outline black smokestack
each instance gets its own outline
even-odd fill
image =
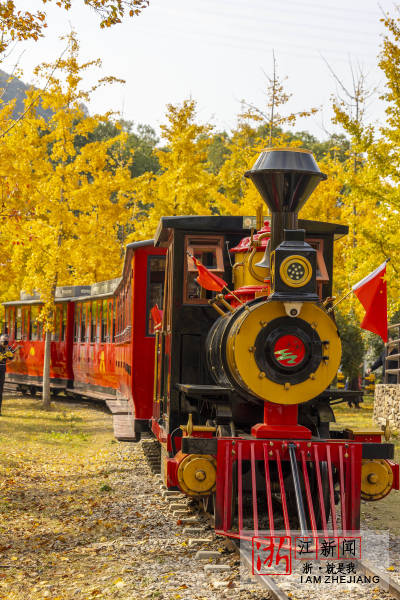
[[[306,150],[294,148],[285,149],[273,148],[266,148],[259,156],[251,170],[246,172],[245,176],[250,178],[255,185],[271,212],[271,236],[270,251],[274,250],[283,240],[283,229],[295,229],[297,225],[297,214],[321,180],[325,180],[327,176],[320,171],[312,153]]]

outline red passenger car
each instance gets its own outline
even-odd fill
[[[74,300],[73,352],[72,357],[73,385],[68,391],[69,395],[80,396],[102,400],[112,399],[116,394],[118,383],[116,372],[114,340],[115,324],[115,298],[114,293],[120,278],[91,285],[90,295]]]
[[[154,325],[151,318],[151,308],[156,304],[162,307],[165,264],[165,249],[155,248],[152,240],[131,243],[127,245],[122,278],[97,283],[90,286],[81,286],[57,288],[57,292],[54,331],[52,335],[50,383],[53,392],[64,390],[67,395],[106,401],[115,415],[116,434],[119,439],[138,439],[140,432],[148,429],[148,423],[152,416],[154,349]],[[5,331],[9,333],[11,342],[21,346],[20,354],[7,367],[7,381],[16,384],[21,391],[35,394],[42,386],[44,347],[43,327],[37,320],[41,309],[40,299],[35,296],[18,301],[5,303]]]
[[[44,347],[43,323],[37,321],[42,307],[39,297],[27,297],[22,294],[23,300],[5,303],[5,320],[4,331],[9,334],[11,344],[22,348],[13,361],[7,365],[7,381],[15,384],[24,393],[30,392],[33,396],[42,386]],[[52,335],[51,348],[50,384],[52,391],[56,393],[71,386],[73,381],[72,362],[72,343],[73,315],[74,307],[71,301],[72,294],[80,293],[85,289],[80,286],[74,287],[69,286],[57,289],[54,331]]]

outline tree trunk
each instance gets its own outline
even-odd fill
[[[45,410],[49,410],[51,406],[50,385],[50,370],[51,348],[51,331],[46,331],[45,334],[44,359],[43,366],[43,378],[42,393],[43,407]]]
[[[50,374],[51,352],[51,343],[52,331],[48,330],[47,323],[45,323],[46,327],[45,336],[43,371],[42,394],[43,407],[45,410],[49,410],[51,406],[50,383]],[[58,271],[56,271],[51,291],[52,310],[49,316],[53,324],[55,304],[54,305],[58,280]],[[57,245],[59,249],[61,246],[62,238],[62,234],[60,229]],[[63,202],[63,191],[61,191],[61,199]]]

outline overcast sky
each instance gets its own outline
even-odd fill
[[[395,14],[395,4],[385,0],[338,0],[207,0],[150,0],[150,6],[139,16],[107,30],[100,30],[97,16],[79,0],[73,0],[74,8],[68,12],[46,4],[49,26],[44,39],[20,46],[1,68],[8,71],[22,48],[26,50],[21,59],[25,81],[32,82],[32,69],[38,63],[57,59],[65,45],[58,37],[73,27],[80,37],[83,59],[101,58],[104,64],[100,76],[111,74],[126,80],[125,86],[116,85],[97,94],[89,110],[103,112],[110,109],[121,111],[125,119],[158,127],[164,120],[166,104],[177,103],[190,96],[197,100],[200,121],[212,121],[219,130],[234,126],[242,98],[262,107],[266,80],[263,71],[270,74],[272,69],[272,50],[276,56],[280,75],[289,77],[285,86],[293,95],[289,108],[294,111],[322,106],[320,114],[299,122],[295,129],[305,129],[321,138],[326,137],[325,130],[334,131],[330,121],[329,98],[337,88],[322,56],[346,84],[350,85],[349,59],[369,74],[370,85],[382,87],[384,80],[376,65],[384,28],[380,20],[383,8]],[[380,117],[380,103],[376,100],[369,103],[369,116],[372,121]],[[42,5],[31,0],[17,0],[18,7],[31,10]]]

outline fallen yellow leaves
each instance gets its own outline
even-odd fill
[[[1,520],[0,525],[2,562],[13,567],[0,574],[0,597],[12,600],[26,600],[26,576],[30,577],[29,600],[65,600],[109,595],[99,583],[100,577],[106,577],[109,586],[114,578],[116,590],[127,585],[124,579],[115,579],[115,571],[120,563],[119,553],[114,548],[114,542],[130,530],[130,523],[116,500],[110,501],[110,495],[98,491],[105,478],[112,479],[112,471],[118,472],[120,461],[118,444],[113,445],[111,450],[105,448],[113,438],[111,418],[106,414],[81,405],[67,406],[57,403],[51,412],[43,414],[31,400],[6,398],[0,430],[0,477],[2,492],[0,499]],[[73,425],[78,441],[66,436],[62,439],[54,435],[58,427],[65,431],[68,423]],[[128,497],[128,490],[120,489],[119,496],[123,503]],[[90,445],[83,441],[81,434],[91,439]]]

